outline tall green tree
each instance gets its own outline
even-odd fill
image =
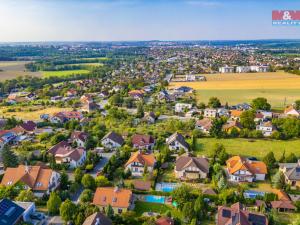
[[[255,120],[255,111],[251,110],[246,110],[248,111],[245,111],[241,114],[240,119],[241,124],[244,128],[253,129],[254,129],[256,124],[255,123],[254,118]]]
[[[74,174],[74,178],[76,183],[80,184],[83,176],[84,174],[82,170],[78,167],[77,169],[76,167]]]
[[[25,190],[21,190],[21,191],[18,196],[17,196],[15,200],[17,201],[26,202],[34,202],[36,198],[35,197],[33,192],[29,189]]]
[[[56,192],[51,192],[49,199],[47,202],[47,206],[48,212],[50,215],[57,215],[59,213],[59,209],[62,202],[59,196]]]
[[[220,100],[216,97],[211,97],[209,100],[208,105],[209,107],[214,108],[215,108],[215,109],[220,107],[221,105],[221,104]]]
[[[12,167],[17,167],[18,165],[18,158],[10,148],[8,145],[5,145],[3,149],[2,150],[1,154],[3,162],[3,164],[5,168]]]
[[[284,189],[285,187],[285,178],[283,173],[281,172],[283,171],[278,171],[272,178],[272,184],[275,188],[280,189]]]
[[[271,105],[268,103],[267,99],[262,97],[258,97],[258,98],[253,99],[251,105],[254,110],[269,110],[271,109]]]
[[[68,199],[61,204],[61,205],[59,209],[60,213],[60,215],[65,222],[73,221],[75,218],[77,214],[77,207],[73,202]]]
[[[110,204],[105,208],[105,212],[107,217],[112,218],[114,214],[114,212],[112,206]]]
[[[266,165],[269,170],[275,167],[276,165],[276,160],[273,152],[272,151],[268,153],[263,159],[263,161]]]
[[[83,177],[81,182],[84,187],[84,188],[94,190],[96,185],[95,184],[95,179],[89,174],[85,174]]]

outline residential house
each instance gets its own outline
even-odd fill
[[[118,134],[112,131],[107,134],[102,138],[101,142],[104,147],[110,149],[115,149],[120,147],[124,144],[124,140],[121,135]]]
[[[190,110],[192,108],[192,104],[180,103],[176,103],[175,106],[175,112],[178,113],[182,113],[186,111],[186,110]]]
[[[18,127],[23,130],[24,133],[32,133],[30,134],[34,133],[35,129],[37,128],[37,124],[32,121],[28,121],[26,122],[25,122],[19,125]]]
[[[25,210],[25,209],[21,207],[12,201],[7,199],[1,199],[0,202],[0,224],[3,225],[15,225],[20,224],[23,222],[23,218],[22,216]]]
[[[69,97],[75,97],[77,95],[77,91],[74,89],[70,89],[66,92],[66,96]]]
[[[50,122],[53,123],[64,123],[70,120],[76,120],[80,121],[83,117],[82,113],[77,111],[67,111],[65,112],[60,112],[56,113],[50,118]]]
[[[255,212],[246,210],[244,206],[240,203],[239,202],[234,204],[230,207],[224,206],[219,206],[218,209],[218,213],[216,217],[216,225],[234,225],[232,224],[239,225],[268,225],[268,220],[266,216],[260,213]]]
[[[48,150],[48,154],[49,153],[55,157],[55,160],[57,164],[67,164],[72,168],[76,168],[83,165],[86,159],[86,151],[83,147],[73,148],[71,146],[68,142],[64,141],[61,141],[61,142],[52,147]]]
[[[229,118],[230,116],[230,111],[228,109],[224,108],[218,108],[217,111],[217,115],[220,117],[225,117]]]
[[[191,82],[189,81],[195,81],[196,79],[196,75],[192,74],[187,74],[185,77],[185,81]]]
[[[102,213],[101,212],[97,212],[91,215],[86,218],[82,225],[112,225],[112,221]]]
[[[286,183],[290,185],[293,189],[294,188],[300,187],[300,160],[296,163],[280,163],[279,166],[279,170],[282,171],[285,177],[285,179]]]
[[[174,220],[171,218],[164,216],[159,218],[155,221],[155,225],[174,225]]]
[[[178,178],[184,180],[191,180],[207,178],[209,171],[209,162],[207,158],[201,157],[180,156],[179,156],[176,161],[175,167],[174,169],[176,178]]]
[[[128,95],[136,100],[140,100],[143,99],[145,92],[142,90],[131,90],[133,91],[130,91],[129,90]]]
[[[70,140],[72,143],[76,143],[78,147],[85,147],[85,144],[87,140],[89,135],[87,133],[80,131],[73,131],[71,135]]]
[[[234,67],[229,66],[225,65],[227,66],[221,67],[219,68],[219,72],[222,73],[233,73],[234,71]]]
[[[130,170],[133,176],[142,176],[144,172],[145,167],[147,167],[147,170],[150,174],[153,170],[156,162],[155,156],[152,154],[147,154],[140,152],[142,151],[138,151],[134,153],[133,153],[130,158],[125,165],[126,170]]]
[[[14,203],[21,207],[25,210],[22,215],[22,219],[23,221],[31,224],[31,222],[33,222],[31,218],[32,214],[36,213],[36,207],[34,202],[26,202],[14,201]],[[42,221],[38,221],[41,222],[42,224]]]
[[[169,147],[170,150],[179,151],[180,149],[184,149],[187,152],[189,149],[189,145],[185,140],[184,138],[180,133],[176,132],[175,133],[170,136],[170,137],[166,139],[166,142]]]
[[[161,101],[166,101],[167,102],[171,101],[171,97],[167,91],[165,90],[163,90],[159,92],[157,96],[158,100]]]
[[[218,114],[217,109],[210,108],[206,108],[204,111],[204,117],[213,118],[219,117],[218,116]]]
[[[120,214],[129,210],[133,207],[133,204],[132,191],[128,189],[124,189],[116,187],[100,187],[102,188],[97,188],[93,199],[93,204],[97,206],[103,211],[104,211],[107,206],[110,205],[113,209],[115,214]]]
[[[82,108],[81,106],[81,111],[89,113],[95,111],[100,110],[100,106],[96,103],[92,102],[88,102],[88,103],[83,104]]]
[[[297,208],[295,207],[291,201],[287,200],[279,200],[277,201],[271,201],[271,207],[277,211],[282,212],[292,212],[296,211]]]
[[[11,130],[0,130],[0,150],[2,150],[5,145],[8,144],[12,143],[17,136],[16,133]]]
[[[145,113],[145,116],[143,117],[143,121],[148,122],[146,123],[151,124],[155,123],[156,119],[156,117],[154,113],[155,112],[148,112],[150,113]]]
[[[261,181],[265,180],[265,176],[267,173],[267,167],[264,162],[238,156],[234,156],[232,157],[226,161],[228,176],[229,181],[238,182],[250,182],[257,181],[255,180]]]
[[[240,122],[236,120],[232,120],[234,121],[228,121],[222,126],[222,130],[225,132],[229,134],[231,133],[233,129],[237,129],[235,130],[240,131],[242,128],[242,126]]]
[[[134,148],[138,149],[142,150],[140,149],[152,150],[154,146],[155,142],[154,138],[152,136],[148,135],[147,135],[136,134],[132,136],[132,143]]]
[[[294,108],[296,107],[293,106],[289,106],[285,108],[284,113],[287,117],[288,116],[299,117],[300,115],[300,111]]]
[[[267,137],[271,136],[273,133],[273,132],[277,130],[275,126],[273,125],[271,121],[266,121],[268,122],[263,122],[256,126],[256,130],[261,131],[264,136]]]
[[[185,86],[181,86],[174,89],[174,90],[178,92],[185,93],[191,93],[193,90],[193,88]]]
[[[244,111],[238,110],[230,110],[230,119],[233,120],[239,120],[241,115],[243,112]]]
[[[204,118],[202,119],[197,121],[195,127],[195,129],[197,129],[201,131],[206,134],[209,134],[210,130],[212,126],[212,120],[209,118]]]
[[[82,104],[86,104],[94,102],[93,101],[93,99],[91,95],[89,94],[85,94],[81,96],[80,101]]]
[[[51,169],[44,166],[34,166],[20,165],[16,168],[7,168],[4,174],[4,176],[1,182],[2,185],[7,186],[13,185],[17,183],[17,182],[21,182],[25,184],[26,188],[30,188],[36,196],[41,197],[45,194],[49,194],[53,191],[59,186],[60,180],[60,174]]]

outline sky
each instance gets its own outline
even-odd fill
[[[281,26],[272,26],[271,14],[273,10],[300,10],[300,0],[0,0],[0,42],[47,41],[125,41],[148,40],[234,40],[267,39],[300,39],[300,26],[289,27]]]

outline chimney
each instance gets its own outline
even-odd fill
[[[119,191],[119,187],[117,186],[114,188],[114,192],[117,193]]]
[[[28,167],[27,162],[25,162],[25,173],[29,173],[29,165]]]

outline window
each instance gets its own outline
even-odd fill
[[[118,211],[119,214],[121,214],[123,210],[119,208]]]

